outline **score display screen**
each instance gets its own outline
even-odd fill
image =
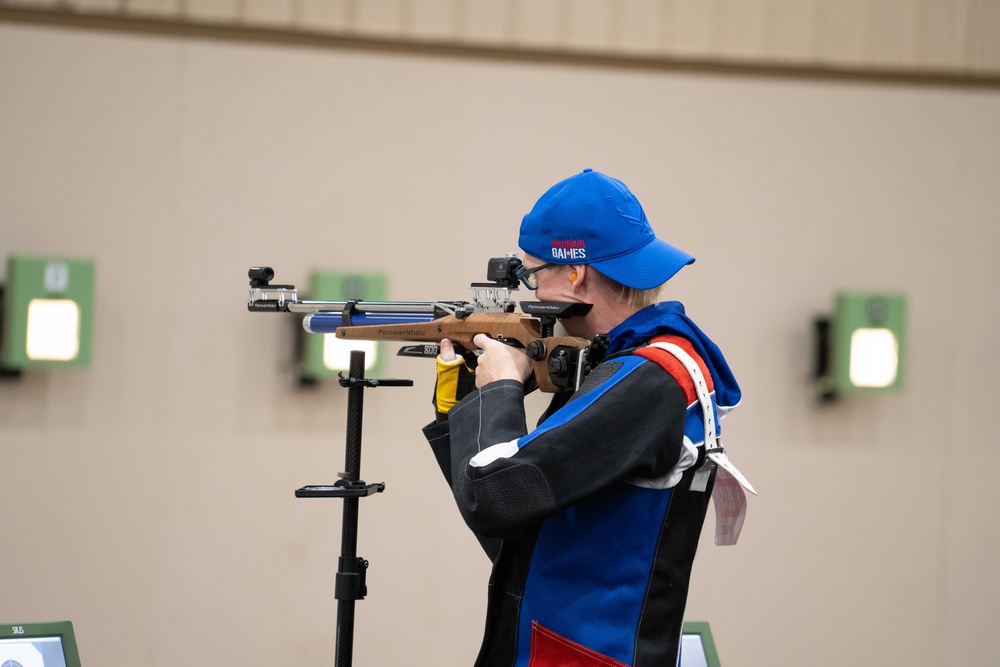
[[[64,655],[63,643],[60,637],[32,637],[28,638],[10,638],[0,639],[0,667],[67,667]]]
[[[80,667],[80,663],[72,621],[56,621],[36,623],[0,623],[0,667]]]

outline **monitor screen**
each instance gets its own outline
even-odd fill
[[[720,667],[720,664],[709,625],[706,621],[685,621],[683,626],[680,667]]]
[[[0,667],[80,667],[76,644],[71,621],[47,623],[5,623],[0,626]]]

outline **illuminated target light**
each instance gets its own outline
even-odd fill
[[[350,356],[352,351],[359,350],[365,352],[365,370],[369,371],[375,367],[378,360],[377,351],[378,347],[376,341],[349,341],[338,339],[335,334],[323,334],[323,364],[326,369],[332,371],[350,370]]]
[[[905,381],[907,298],[901,293],[843,292],[837,295],[834,314],[818,317],[814,320],[816,335],[816,362],[814,376],[817,397],[825,403],[847,394],[867,394],[900,391]]]
[[[379,353],[382,345],[375,341],[348,340],[338,339],[334,333],[317,334],[311,333],[299,333],[298,368],[299,381],[306,385],[337,377],[340,373],[349,371],[351,351],[360,350],[365,353],[365,375],[373,375],[379,373],[384,362],[384,354]],[[309,286],[306,292],[310,300],[339,302],[356,301],[385,301],[388,281],[384,273],[355,273],[315,270],[309,274]]]
[[[855,387],[874,388],[884,388],[892,386],[895,382],[898,374],[899,358],[899,346],[895,335],[891,330],[883,328],[857,328],[851,334],[849,370],[850,383]]]
[[[6,282],[0,290],[0,376],[20,376],[22,372],[37,369],[84,368],[90,365],[94,315],[95,265],[94,261],[55,257],[33,257],[11,256],[7,262]]]
[[[49,299],[35,298],[28,303],[26,339],[26,356],[33,361],[70,361],[77,358],[80,350],[80,309],[75,301],[66,299]]]

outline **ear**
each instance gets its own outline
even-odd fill
[[[587,276],[588,266],[586,265],[569,265],[569,270],[568,277],[574,289],[580,289],[584,282]]]

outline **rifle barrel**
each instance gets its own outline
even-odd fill
[[[392,302],[358,301],[354,302],[340,301],[314,301],[304,300],[288,302],[287,311],[295,313],[316,313],[339,314],[343,312],[344,308],[353,303],[352,312],[365,313],[403,313],[434,314],[436,307],[442,305],[449,306],[464,305],[464,302]]]

